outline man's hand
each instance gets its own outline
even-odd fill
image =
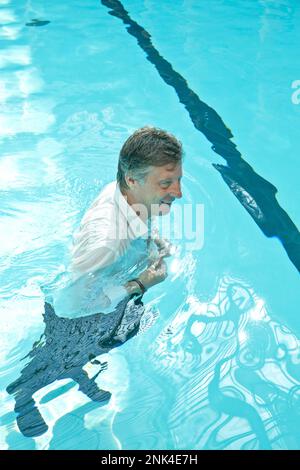
[[[148,256],[149,266],[150,266],[156,261],[161,258],[168,257],[172,255],[172,249],[174,248],[168,240],[155,237],[157,238],[152,238],[152,246],[150,245]]]
[[[152,253],[149,254],[149,260],[150,262],[148,268],[140,274],[138,278],[143,285],[147,289],[165,280],[168,276],[167,269],[167,265],[163,258],[168,257],[172,255],[172,246],[168,240],[161,239],[157,237],[158,238],[152,238],[157,248],[158,254],[156,251],[156,254]],[[142,294],[141,289],[137,282],[133,281],[128,281],[125,286],[125,287],[129,295],[136,294]]]
[[[167,276],[167,267],[166,263],[163,259],[163,257],[160,257],[154,262],[144,271],[140,274],[138,278],[143,285],[147,289],[165,280]],[[141,289],[139,285],[134,281],[130,281],[126,283],[125,287],[129,295],[136,294],[142,294]]]
[[[159,256],[160,258],[167,257],[171,256],[172,252],[172,247],[171,243],[167,240],[158,238],[157,237],[154,241],[157,247],[159,254]]]
[[[167,278],[168,273],[167,272],[167,265],[165,261],[164,262],[163,257],[160,257],[160,258],[150,265],[145,271],[140,274],[139,279],[145,287],[147,289],[163,281]]]

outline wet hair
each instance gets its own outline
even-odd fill
[[[117,180],[121,190],[129,189],[125,179],[126,174],[142,182],[149,171],[151,166],[162,166],[168,164],[177,164],[181,163],[183,156],[182,144],[175,136],[162,129],[148,126],[144,126],[136,131],[126,140],[121,149],[119,156],[117,176]]]

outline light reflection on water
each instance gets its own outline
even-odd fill
[[[224,278],[220,283],[216,296],[209,303],[203,303],[193,296],[176,314],[173,321],[157,338],[152,349],[152,356],[156,371],[163,380],[167,377],[176,383],[178,393],[174,398],[174,404],[170,412],[170,425],[177,448],[201,448],[205,449],[230,448],[250,449],[285,448],[299,448],[299,434],[295,427],[295,416],[299,415],[297,399],[300,375],[299,340],[285,327],[270,319],[263,301],[247,286],[240,280]]]

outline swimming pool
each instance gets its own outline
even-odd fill
[[[2,50],[0,54],[2,111],[0,119],[1,261],[1,372],[0,447],[4,449],[300,449],[299,282],[299,207],[298,121],[300,109],[295,81],[300,79],[296,62],[299,40],[299,7],[294,0],[185,1],[159,2],[77,0],[72,3],[1,0],[0,9]],[[204,205],[204,218],[197,230],[203,234],[203,246],[195,250],[186,249],[185,240],[175,240],[179,248],[175,259],[169,262],[170,277],[145,295],[144,302],[149,306],[139,333],[122,346],[82,364],[90,378],[101,371],[96,382],[113,396],[103,407],[84,395],[72,379],[56,380],[34,392],[34,400],[49,429],[35,437],[26,437],[17,429],[14,397],[5,391],[43,347],[42,336],[45,330],[43,287],[53,284],[66,269],[72,235],[87,207],[104,185],[114,179],[120,145],[134,129],[150,123],[174,133],[183,143],[185,155],[182,202]],[[51,357],[52,364],[59,364],[62,356]],[[39,374],[48,366],[41,362]]]

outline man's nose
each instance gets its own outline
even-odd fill
[[[172,186],[170,193],[173,196],[171,197],[180,198],[182,197],[181,184],[179,181],[177,182],[175,182]]]

